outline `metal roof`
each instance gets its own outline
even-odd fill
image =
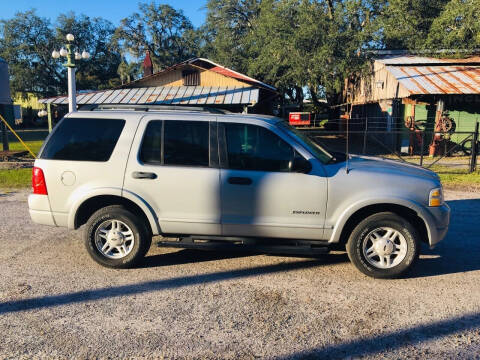
[[[434,94],[480,94],[480,66],[456,65],[450,65],[426,64],[423,66],[395,66],[387,65],[386,69],[408,90],[411,95]]]
[[[154,87],[129,88],[99,91],[87,93],[77,93],[77,105],[90,104],[141,104],[204,105],[255,105],[259,100],[259,89],[255,87],[209,87],[197,86],[163,87]],[[40,103],[64,104],[68,104],[68,96],[59,96],[39,100]]]
[[[461,59],[443,58],[436,58],[419,56],[409,55],[390,55],[375,59],[378,62],[387,65],[411,65],[434,64],[458,64],[465,65],[472,64],[478,65],[480,62],[480,56],[475,56]]]

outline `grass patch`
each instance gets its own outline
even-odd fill
[[[26,145],[30,148],[32,152],[36,155],[38,154],[41,147],[43,143],[43,141],[25,141]],[[27,150],[20,142],[16,141],[18,142],[13,142],[9,143],[9,147],[10,151],[27,151]]]
[[[31,186],[32,168],[23,168],[22,169],[18,169],[0,170],[0,188],[23,188]]]
[[[447,167],[437,166],[433,166],[432,169],[434,171],[439,175],[443,185],[450,188],[466,190],[480,190],[480,171],[469,173],[467,169],[454,169]]]
[[[17,133],[20,137],[26,144],[31,150],[31,151],[37,155],[45,139],[48,135],[48,131],[42,130],[19,130]],[[10,151],[28,151],[25,148],[12,133],[9,132],[9,147]]]

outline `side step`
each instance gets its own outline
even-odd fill
[[[223,251],[258,253],[281,254],[316,255],[323,254],[327,254],[330,250],[326,244],[313,241],[290,241],[270,239],[235,238],[231,237],[230,238],[212,237],[199,236],[197,237],[184,237],[171,241],[159,241],[157,244],[158,247],[183,248],[188,249],[197,249]]]

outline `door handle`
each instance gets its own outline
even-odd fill
[[[138,172],[136,171],[132,173],[132,177],[136,179],[156,179],[157,177],[158,176],[154,173],[150,172]]]
[[[251,185],[252,183],[252,179],[247,177],[229,177],[228,179],[228,183],[236,185]]]

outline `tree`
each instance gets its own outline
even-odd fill
[[[451,0],[444,8],[440,15],[433,20],[426,44],[427,48],[456,50],[457,52],[461,52],[465,55],[462,51],[467,50],[466,55],[470,51],[480,48],[480,23],[478,19],[480,15],[480,0]]]
[[[400,49],[417,50],[426,48],[426,41],[430,33],[433,21],[438,17],[445,7],[449,0],[389,0],[384,2],[382,11],[377,20],[378,35],[382,45],[385,49]]]
[[[8,62],[11,78],[11,88],[12,92],[30,92],[45,95],[53,95],[58,93],[62,87],[62,82],[65,78],[54,59],[51,58],[51,51],[55,45],[55,38],[50,21],[48,19],[37,16],[34,10],[16,13],[12,19],[0,21],[0,56]]]
[[[127,63],[127,62],[124,58],[121,63],[119,65],[117,69],[117,72],[120,77],[121,82],[122,86],[125,82],[130,82],[134,80],[135,76],[139,74],[140,68],[138,64],[134,62]]]
[[[237,33],[240,38],[238,47],[242,64],[239,68],[245,68],[247,73],[275,86],[292,101],[301,105],[305,87],[309,91],[313,101],[319,106],[319,98],[326,98],[331,105],[339,103],[344,79],[353,71],[361,70],[366,62],[365,53],[361,51],[373,41],[374,25],[372,21],[378,12],[377,1],[346,0],[342,1],[288,0],[263,0],[258,9],[247,21],[243,15],[244,23]]]
[[[57,44],[63,44],[66,34],[71,33],[75,35],[75,47],[80,51],[84,50],[88,51],[91,55],[90,59],[76,61],[77,69],[77,85],[79,89],[101,89],[110,88],[115,85],[118,78],[117,70],[122,60],[120,53],[116,50],[112,41],[115,32],[115,28],[112,23],[104,19],[96,17],[92,19],[84,15],[77,16],[72,12],[68,14],[62,14],[57,18],[56,31],[56,40]]]
[[[115,36],[119,48],[123,48],[137,58],[143,58],[147,49],[150,51],[155,71],[195,56],[199,49],[197,43],[198,35],[188,18],[184,15],[182,11],[178,11],[166,4],[161,4],[157,5],[153,2],[139,4],[139,11],[126,18],[121,21],[121,25],[117,28]]]
[[[205,38],[206,51],[209,56],[225,66],[233,68],[241,72],[248,72],[248,61],[254,56],[251,46],[252,37],[250,35],[254,33],[254,26],[259,15],[262,1],[260,0],[209,0],[207,4],[207,17],[205,25],[201,29]]]
[[[75,35],[75,47],[84,50],[89,51],[92,56],[88,61],[77,61],[77,89],[93,89],[109,87],[119,81],[116,71],[121,60],[120,54],[114,51],[110,43],[115,30],[111,22],[98,18],[90,19],[89,17],[81,15],[77,17],[72,13],[65,15],[60,15],[55,26],[47,19],[39,17],[33,9],[28,11],[17,13],[12,19],[0,21],[0,54],[9,64],[12,92],[30,92],[43,96],[57,95],[66,92],[67,86],[67,73],[61,65],[61,61],[51,58],[52,49],[57,49],[66,42],[65,35],[70,32]]]

